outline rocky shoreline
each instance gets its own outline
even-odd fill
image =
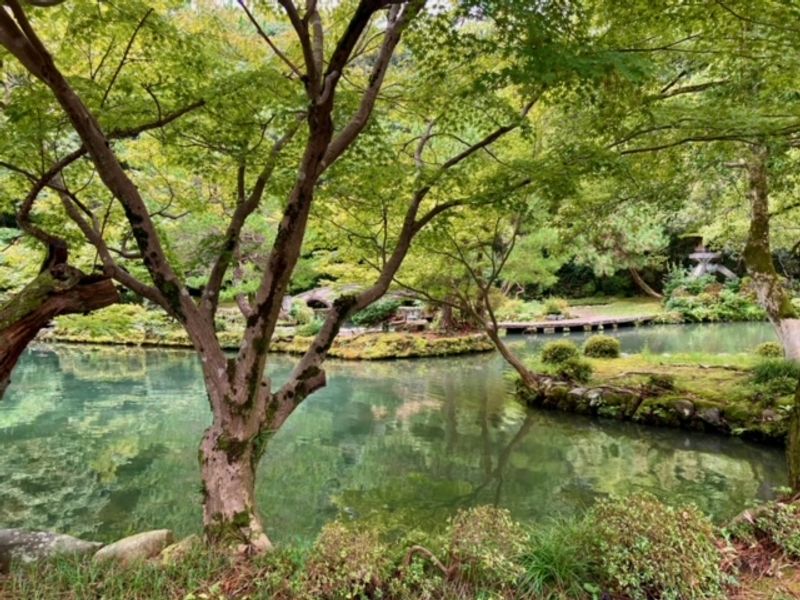
[[[545,378],[538,390],[529,388],[519,379],[516,385],[516,396],[527,405],[532,407],[637,423],[650,426],[679,428],[728,435],[735,435],[747,440],[767,444],[784,445],[788,429],[788,418],[779,411],[767,408],[756,413],[740,411],[733,406],[720,405],[675,391],[654,389],[650,387],[620,387],[608,385],[581,385],[554,378]]]
[[[67,555],[76,557],[92,555],[94,561],[114,561],[122,565],[128,565],[138,561],[149,560],[163,564],[171,564],[183,557],[201,540],[199,536],[193,535],[176,542],[172,531],[165,529],[147,531],[123,538],[109,544],[84,540],[67,535],[44,531],[30,531],[22,529],[0,529],[0,573],[8,572],[12,560],[30,562]]]

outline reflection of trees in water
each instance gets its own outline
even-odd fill
[[[0,409],[0,473],[9,474],[0,480],[0,523],[6,526],[52,529],[79,535],[109,537],[127,532],[137,520],[135,513],[143,507],[154,508],[153,496],[167,489],[170,502],[150,513],[149,528],[181,512],[181,506],[196,503],[178,482],[190,480],[192,490],[197,489],[196,458],[187,469],[181,464],[181,478],[163,480],[173,456],[172,447],[196,457],[196,441],[208,416],[194,420],[199,405],[202,409],[203,388],[194,363],[174,355],[166,356],[130,348],[128,357],[118,349],[58,348],[57,353],[39,348],[28,354],[19,366],[14,384]],[[46,407],[42,412],[28,411],[20,416],[20,409],[31,406]]]
[[[328,387],[305,402],[273,439],[262,467],[258,493],[268,519],[281,540],[294,535],[311,537],[325,521],[340,516],[373,519],[389,527],[431,527],[445,521],[459,505],[493,503],[508,506],[520,519],[536,519],[553,512],[583,509],[599,495],[643,488],[699,503],[705,510],[730,513],[783,477],[783,460],[777,451],[720,438],[632,426],[546,412],[529,412],[507,396],[500,363],[491,355],[453,359],[333,364]],[[0,472],[14,475],[0,480],[0,523],[51,528],[88,535],[99,529],[102,538],[139,528],[167,526],[185,532],[199,525],[196,444],[209,416],[197,362],[191,354],[148,350],[59,348],[57,353],[25,358],[7,399],[0,406]],[[285,365],[276,359],[270,370],[279,376]]]

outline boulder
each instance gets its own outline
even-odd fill
[[[136,561],[149,559],[156,556],[169,545],[173,543],[174,539],[172,531],[165,529],[144,532],[121,539],[104,547],[93,556],[95,561],[114,560],[126,565]]]
[[[690,400],[681,398],[674,401],[673,406],[674,409],[679,415],[683,420],[687,420],[693,416],[695,411],[694,403]]]
[[[181,561],[191,552],[194,547],[202,542],[200,536],[194,534],[164,548],[159,556],[162,564],[167,565],[172,565]]]
[[[83,540],[67,535],[44,531],[29,531],[21,529],[0,529],[0,557],[5,556],[9,558],[18,558],[23,561],[28,562],[57,555],[70,554],[80,555],[93,553],[102,547],[102,543]]]
[[[723,426],[723,421],[721,413],[718,408],[707,408],[702,410],[698,413],[698,417],[705,423],[713,427],[718,429]]]

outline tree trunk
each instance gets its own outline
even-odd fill
[[[490,338],[501,355],[515,370],[519,375],[526,386],[532,389],[538,389],[540,382],[539,377],[524,365],[524,363],[507,347],[501,338],[498,331],[493,327],[490,326],[486,328],[487,334]]]
[[[637,269],[630,267],[629,272],[633,280],[640,289],[642,291],[647,295],[654,298],[659,299],[663,299],[663,295],[656,291],[644,281]]]
[[[745,164],[748,176],[748,192],[751,205],[751,219],[748,239],[744,253],[745,264],[750,275],[760,304],[766,312],[783,347],[785,356],[789,360],[800,361],[800,317],[782,283],[773,262],[770,246],[770,225],[767,164],[768,152],[766,146],[758,146]],[[789,483],[794,493],[800,491],[800,382],[790,417],[790,428],[787,440],[787,461],[789,469]]]
[[[76,269],[62,264],[46,270],[39,274],[36,279],[0,308],[0,400],[10,382],[11,374],[21,354],[42,328],[58,315],[74,313],[86,313],[116,303],[119,299],[116,288],[110,279],[88,276]]]
[[[441,308],[441,329],[446,332],[452,331],[456,329],[456,326],[454,317],[452,304],[450,304],[450,298],[446,298],[445,303]]]
[[[272,546],[265,532],[263,523],[257,509],[255,494],[256,470],[265,446],[266,407],[269,401],[268,386],[263,385],[243,402],[237,402],[242,396],[220,397],[213,391],[221,386],[208,384],[208,377],[224,377],[228,375],[206,374],[207,387],[214,414],[212,425],[205,431],[200,446],[200,455],[203,497],[203,520],[207,538],[210,542],[235,547],[240,553],[251,554],[270,550]]]
[[[795,496],[800,490],[800,382],[798,382],[795,395],[794,402],[790,415],[788,438],[787,439],[787,454],[786,452],[789,481],[789,486]]]

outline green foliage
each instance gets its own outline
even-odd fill
[[[541,353],[541,361],[547,364],[560,364],[572,358],[577,358],[579,354],[577,346],[572,342],[568,340],[559,340],[546,343],[542,348]]]
[[[504,589],[513,585],[523,573],[520,560],[526,547],[528,537],[524,528],[512,519],[508,510],[489,506],[481,506],[460,511],[452,520],[451,527],[450,557],[452,562],[458,566],[459,573],[462,578],[474,585],[487,586],[497,589]]]
[[[755,354],[762,357],[771,358],[784,357],[784,352],[782,346],[775,342],[765,342],[758,345],[754,350]]]
[[[314,310],[301,300],[296,299],[292,301],[289,315],[297,325],[307,325],[315,320],[315,315]]]
[[[365,327],[377,325],[392,317],[392,316],[402,304],[401,301],[394,299],[381,299],[362,310],[354,314],[351,319],[354,324]]]
[[[590,380],[593,372],[593,366],[587,361],[577,356],[572,356],[561,362],[556,363],[555,368],[555,373],[559,376],[574,382],[586,383]]]
[[[57,319],[57,325],[60,331],[67,335],[98,341],[107,340],[122,340],[129,339],[131,342],[153,336],[165,335],[171,329],[170,324],[166,316],[158,311],[149,310],[144,306],[136,304],[116,304],[95,312],[90,315],[70,315],[62,316]]]
[[[769,502],[748,513],[752,516],[746,519],[737,519],[729,528],[727,532],[731,537],[749,544],[762,543],[774,544],[791,558],[800,560],[800,503]]]
[[[597,573],[610,590],[636,600],[655,598],[666,600],[691,600],[724,597],[725,576],[721,569],[722,557],[715,543],[714,529],[709,520],[693,507],[674,508],[662,503],[651,494],[645,493],[623,498],[602,500],[590,511],[588,519],[593,535],[591,550],[597,562]]]
[[[544,315],[556,315],[567,316],[569,305],[568,301],[562,298],[550,297],[544,300]]]
[[[525,597],[540,598],[547,600],[566,597],[584,598],[587,585],[592,579],[592,559],[586,551],[593,534],[588,528],[585,520],[578,520],[558,520],[544,527],[536,527],[531,530],[529,544],[521,560],[524,570],[519,582],[519,590]]]
[[[295,334],[300,337],[313,337],[317,335],[321,329],[324,323],[323,319],[314,318],[314,319],[301,326],[296,328]]]
[[[342,600],[370,598],[381,588],[388,574],[389,564],[387,549],[379,540],[375,531],[347,527],[337,521],[324,526],[311,551],[300,581],[300,597],[309,599]]]
[[[541,317],[543,310],[541,303],[534,301],[527,301],[517,298],[509,298],[504,300],[500,306],[495,309],[495,315],[499,321],[533,321]]]
[[[607,335],[598,334],[588,338],[583,347],[583,352],[586,356],[598,358],[615,358],[619,357],[621,350],[621,344],[618,339]]]
[[[754,382],[761,384],[768,383],[777,379],[787,378],[796,382],[800,377],[800,366],[797,362],[779,358],[763,360],[754,366],[752,370]]]
[[[764,320],[767,314],[758,304],[753,294],[745,290],[739,281],[728,282],[724,284],[717,283],[713,277],[707,275],[693,280],[685,270],[673,269],[666,280],[665,287],[666,298],[664,306],[669,313],[680,314],[684,321],[691,322],[746,321]]]

